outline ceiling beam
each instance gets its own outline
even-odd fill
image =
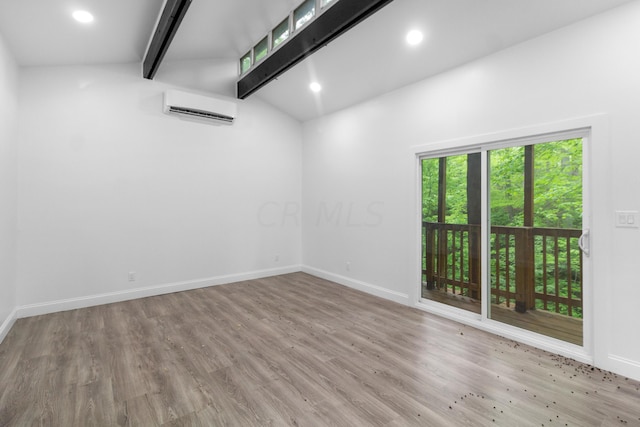
[[[190,5],[192,0],[167,0],[164,7],[149,46],[143,62],[143,77],[147,79],[153,79],[168,48],[180,25]]]
[[[298,32],[278,49],[272,53],[237,82],[237,95],[238,99],[244,99],[302,60],[341,35],[394,0],[339,0]]]

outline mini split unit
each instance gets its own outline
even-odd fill
[[[207,122],[214,124],[219,124],[230,125],[234,123],[237,113],[237,105],[235,102],[176,90],[167,90],[164,94],[164,106],[163,111],[167,114],[179,116],[181,118]]]

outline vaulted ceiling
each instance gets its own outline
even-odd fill
[[[626,0],[395,0],[365,21],[253,94],[301,121],[327,114],[412,83],[549,32],[630,1]],[[162,0],[0,0],[0,32],[21,66],[37,66],[141,62],[163,4]],[[302,0],[193,0],[155,79],[197,90],[234,97],[238,59],[299,4]],[[89,25],[76,23],[70,16],[75,9],[87,9],[95,15],[95,21]],[[424,43],[412,47],[405,44],[405,35],[411,29],[420,29],[425,35]],[[324,88],[320,94],[311,93],[307,87],[313,79],[319,81]]]

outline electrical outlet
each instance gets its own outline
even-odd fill
[[[275,262],[279,262],[280,258],[279,254],[276,254],[274,258],[274,260]]]
[[[346,263],[346,270],[349,271],[351,270],[351,263],[352,262],[348,261]]]
[[[128,281],[132,282],[136,281],[136,272],[134,271],[130,271],[128,274]]]

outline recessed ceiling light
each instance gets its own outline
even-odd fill
[[[424,37],[422,32],[418,30],[412,30],[407,34],[406,39],[406,40],[408,44],[413,46],[417,45],[421,43]]]
[[[73,12],[72,17],[77,21],[83,23],[88,23],[93,22],[94,18],[92,14],[86,11],[80,10]]]
[[[310,90],[315,93],[317,93],[321,91],[322,90],[322,86],[317,82],[312,82],[309,86]]]

